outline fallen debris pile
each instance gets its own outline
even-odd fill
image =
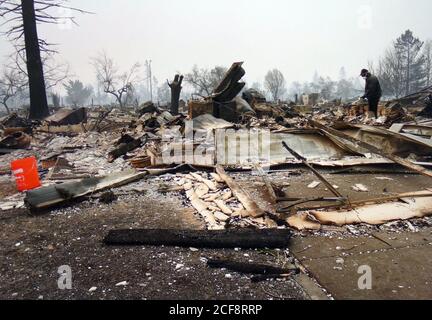
[[[364,113],[365,102],[359,101],[346,105],[327,103],[326,108],[297,105],[292,103],[269,104],[263,95],[252,89],[242,91],[245,85],[241,80],[246,73],[241,62],[234,63],[211,96],[188,102],[188,116],[177,112],[177,106],[174,114],[148,101],[135,110],[124,110],[99,108],[89,109],[61,110],[40,122],[30,122],[15,114],[1,120],[2,137],[0,141],[0,175],[12,183],[10,163],[17,159],[36,156],[42,187],[23,194],[9,194],[0,199],[0,209],[7,210],[22,207],[23,200],[31,211],[48,210],[58,205],[73,204],[75,200],[92,197],[107,191],[101,199],[102,203],[110,203],[118,198],[114,189],[144,179],[152,180],[155,175],[165,175],[165,185],[156,189],[182,199],[186,208],[193,208],[198,219],[205,221],[208,231],[218,231],[247,228],[262,229],[305,229],[320,230],[325,225],[339,226],[363,223],[374,225],[430,215],[431,198],[418,190],[412,190],[404,196],[388,192],[388,187],[379,190],[361,181],[354,181],[344,189],[325,174],[332,170],[338,174],[361,174],[365,172],[399,172],[432,178],[432,124],[428,118],[431,100],[430,87],[414,95],[381,104],[381,119],[375,120],[367,119]],[[293,175],[303,176],[313,174],[312,179],[303,182],[304,192],[302,197],[292,197],[289,180],[275,183],[268,172],[286,172],[286,180]],[[141,232],[124,232],[109,235],[107,242],[148,242]],[[384,195],[375,202],[362,202],[356,197],[365,197],[373,191]],[[260,182],[247,183],[236,178],[238,172],[247,173],[252,178],[258,176]],[[388,183],[401,178],[385,178]],[[174,243],[181,237],[172,235]],[[181,85],[181,76],[174,78]],[[423,107],[420,111],[414,105]],[[311,202],[317,205],[307,207]]]

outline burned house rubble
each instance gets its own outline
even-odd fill
[[[186,102],[188,112],[175,114],[151,102],[133,110],[124,109],[84,108],[76,110],[61,110],[42,121],[29,121],[17,114],[1,119],[0,160],[0,214],[13,211],[34,217],[42,217],[69,210],[85,202],[95,206],[123,201],[134,201],[150,191],[155,200],[174,199],[181,204],[177,211],[188,211],[196,222],[175,231],[121,227],[98,234],[105,246],[120,245],[158,245],[200,248],[286,248],[292,237],[314,235],[335,236],[360,236],[383,230],[398,233],[432,226],[432,145],[432,88],[396,100],[380,102],[378,119],[369,119],[365,111],[366,103],[359,101],[345,105],[304,105],[292,103],[272,103],[254,89],[245,90],[243,63],[234,63],[211,96]],[[35,157],[41,186],[21,193],[15,189],[10,163],[14,160]],[[293,269],[274,272],[271,277],[304,271],[296,261]],[[243,269],[244,265],[228,263],[228,268]],[[227,262],[209,261],[213,265],[226,267]],[[147,203],[141,203],[144,211]]]

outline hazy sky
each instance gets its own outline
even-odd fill
[[[71,5],[94,12],[94,15],[76,15],[79,26],[63,27],[49,25],[40,27],[40,35],[57,44],[63,60],[67,61],[76,77],[86,82],[95,83],[95,76],[89,58],[104,50],[113,57],[120,67],[126,68],[137,61],[143,63],[147,59],[153,60],[153,73],[161,82],[173,77],[175,71],[188,72],[194,64],[204,67],[212,67],[216,65],[230,66],[233,61],[245,61],[246,79],[249,84],[262,80],[269,69],[277,67],[283,72],[288,82],[295,81],[310,81],[316,69],[321,74],[337,78],[341,67],[345,66],[349,76],[356,76],[369,60],[374,60],[408,27],[421,39],[432,38],[431,22],[432,0],[305,0],[299,1],[277,0],[105,0],[70,0]],[[0,41],[0,55],[1,59],[12,50],[4,36]]]

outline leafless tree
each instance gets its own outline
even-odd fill
[[[222,80],[227,70],[226,68],[218,66],[210,70],[206,69],[201,69],[195,65],[190,73],[185,75],[185,81],[191,85],[194,89],[196,95],[205,96],[210,96]]]
[[[273,69],[267,73],[264,84],[266,89],[268,90],[271,95],[273,100],[275,101],[279,100],[285,93],[286,91],[286,84],[285,79],[282,73],[277,69]]]
[[[31,101],[30,114],[30,119],[42,119],[49,114],[43,66],[43,59],[41,53],[54,53],[55,51],[46,40],[39,38],[37,30],[37,23],[52,24],[58,24],[65,20],[75,23],[74,16],[59,16],[55,11],[60,9],[64,9],[70,12],[79,12],[84,13],[85,11],[74,8],[67,5],[67,0],[0,0],[0,17],[6,19],[2,25],[9,25],[8,29],[5,33],[14,44],[18,53],[24,53],[29,81],[30,101]]]
[[[120,73],[112,58],[108,57],[106,53],[104,52],[97,57],[91,60],[96,72],[97,79],[104,92],[111,95],[115,98],[117,103],[121,108],[125,107],[126,99],[129,92],[133,91],[134,83],[139,82],[138,76],[141,66],[139,63],[135,63],[127,72]]]
[[[19,94],[24,92],[27,87],[27,79],[23,75],[23,74],[12,68],[5,67],[2,74],[0,78],[0,104],[5,108],[7,113],[10,114],[9,101],[14,98],[18,96]]]
[[[42,56],[42,63],[44,71],[44,75],[45,83],[46,90],[49,90],[57,86],[62,83],[70,76],[69,71],[69,64],[61,62],[57,62],[55,59],[55,53],[48,52]],[[11,61],[11,65],[10,67],[21,73],[28,79],[29,78],[26,66],[26,62],[25,53],[17,50],[10,57]],[[29,85],[28,80],[27,81],[27,86]]]

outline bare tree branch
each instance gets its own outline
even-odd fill
[[[103,52],[91,60],[94,68],[95,68],[97,80],[102,87],[104,92],[113,96],[120,107],[123,108],[127,102],[128,93],[134,92],[134,83],[139,81],[138,75],[141,67],[140,63],[135,63],[127,72],[119,73],[119,71],[113,60],[107,56],[106,52]]]

